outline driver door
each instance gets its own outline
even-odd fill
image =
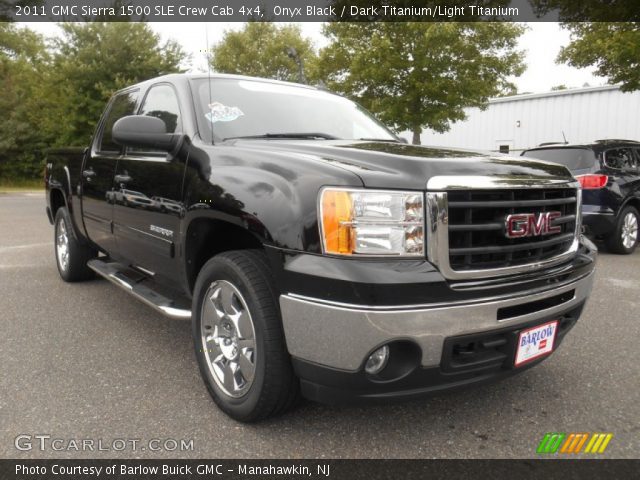
[[[168,156],[166,152],[128,147],[118,163],[114,179],[114,191],[117,198],[114,207],[114,230],[119,253],[129,263],[151,274],[168,279],[174,278],[178,266],[176,258],[176,243],[179,238],[181,221],[185,211],[182,196],[182,182],[185,166],[183,162]],[[167,133],[178,133],[182,131],[181,116],[178,100],[173,86],[167,83],[159,83],[150,87],[145,96],[137,114],[157,117],[165,122]]]

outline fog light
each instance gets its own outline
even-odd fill
[[[389,357],[389,347],[386,345],[373,352],[369,357],[365,365],[365,369],[366,373],[373,375],[380,373],[384,369],[387,364]]]

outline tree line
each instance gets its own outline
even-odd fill
[[[395,131],[413,132],[413,143],[419,143],[422,130],[426,128],[441,132],[448,130],[452,122],[465,120],[464,108],[471,107],[485,108],[490,97],[517,93],[511,79],[524,72],[523,54],[516,46],[525,28],[518,24],[481,22],[471,23],[326,23],[322,29],[328,45],[318,50],[296,24],[281,25],[265,22],[249,22],[237,31],[226,31],[221,41],[210,49],[210,64],[213,71],[295,81],[304,81],[342,94],[362,104]],[[42,174],[46,149],[61,146],[86,146],[104,106],[113,92],[125,86],[164,74],[184,71],[189,57],[175,41],[163,41],[146,23],[95,22],[61,24],[62,34],[49,40],[27,28],[0,22],[0,179],[36,178]],[[576,66],[598,65],[597,73],[622,83],[628,89],[639,89],[638,65],[640,38],[637,24],[582,23],[568,26],[574,35],[572,43],[561,51],[560,60]]]

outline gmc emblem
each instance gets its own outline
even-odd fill
[[[519,238],[533,236],[540,236],[561,233],[561,227],[557,225],[551,225],[553,221],[562,216],[561,212],[555,211],[550,212],[542,212],[538,214],[531,213],[519,214],[511,214],[506,217],[505,222],[506,231],[505,234],[507,238]]]

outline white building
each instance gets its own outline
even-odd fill
[[[621,139],[640,140],[640,91],[624,94],[618,86],[601,86],[548,92],[537,94],[526,94],[492,99],[485,111],[475,108],[467,109],[467,120],[453,124],[449,131],[441,134],[426,130],[421,135],[422,144],[431,145],[518,153],[524,149],[531,148],[545,142],[561,142],[565,139],[571,143],[591,142],[600,139]]]

